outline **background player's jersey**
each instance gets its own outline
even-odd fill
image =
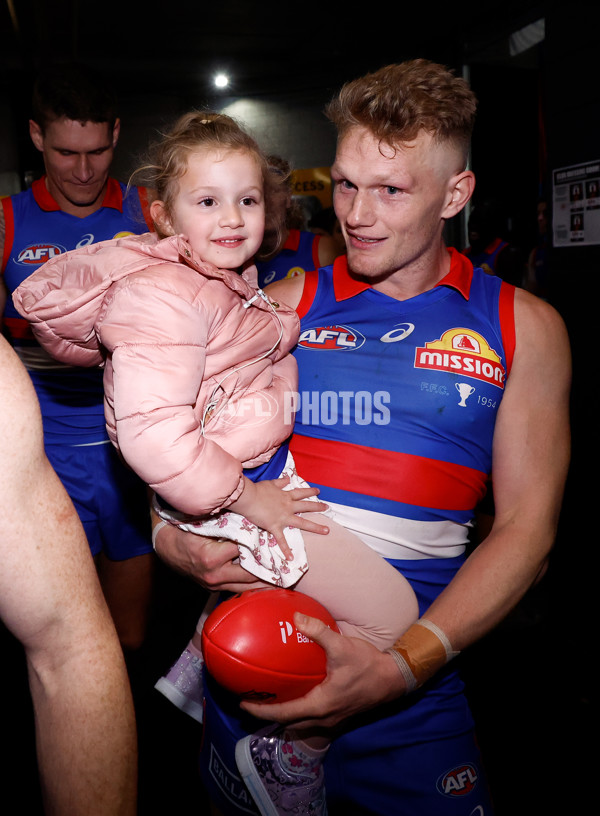
[[[496,238],[484,251],[477,253],[473,251],[470,247],[464,250],[464,253],[471,261],[474,267],[481,268],[489,274],[495,274],[498,257],[503,250],[508,247],[508,243],[500,238]]]
[[[79,218],[62,211],[48,191],[43,177],[36,181],[29,190],[2,200],[6,230],[2,274],[8,296],[3,316],[3,331],[29,371],[41,404],[46,442],[69,441],[73,444],[106,440],[103,400],[102,369],[69,368],[52,359],[35,340],[28,324],[14,309],[11,295],[16,287],[51,257],[85,245],[134,233],[139,234],[149,231],[151,224],[147,210],[147,192],[145,188],[130,188],[110,178],[101,209],[84,218]]]
[[[263,287],[275,281],[302,274],[308,271],[315,270],[319,267],[319,245],[321,236],[309,231],[302,231],[295,229],[291,229],[284,245],[280,252],[269,261],[257,262],[258,282],[259,286]]]
[[[321,488],[320,499],[343,507],[340,522],[354,529],[364,538],[365,528],[389,542],[389,548],[374,546],[387,558],[454,557],[463,551],[475,506],[485,491],[491,463],[494,426],[514,348],[513,288],[477,269],[457,251],[451,250],[451,272],[434,288],[406,301],[397,301],[348,276],[345,256],[336,260],[335,265],[307,275],[303,299],[298,309],[301,319],[301,334],[295,354],[301,361],[295,432],[291,448],[302,477]],[[347,508],[357,508],[360,512],[348,515]]]

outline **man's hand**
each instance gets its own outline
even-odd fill
[[[294,728],[305,729],[316,727],[329,728],[355,714],[402,696],[406,690],[404,681],[392,657],[378,650],[367,642],[357,638],[345,637],[332,631],[320,620],[296,613],[294,620],[297,629],[323,647],[327,654],[327,678],[302,698],[283,703],[266,704],[243,702],[240,707],[257,717],[284,723],[294,722]]]
[[[231,541],[206,537],[183,531],[171,524],[166,524],[159,532],[156,538],[156,551],[160,558],[176,571],[191,577],[210,591],[218,591],[241,592],[264,584],[237,563],[239,553],[237,545]],[[153,516],[153,523],[158,518]]]

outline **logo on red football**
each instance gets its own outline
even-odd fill
[[[439,792],[445,795],[453,797],[462,797],[472,792],[478,781],[478,775],[476,767],[471,762],[454,768],[442,775],[438,780],[436,785]]]
[[[303,348],[325,350],[355,350],[361,347],[365,342],[365,337],[358,331],[350,327],[342,325],[335,325],[331,326],[324,326],[307,329],[301,333],[298,345]]]
[[[30,265],[39,265],[46,262],[52,258],[65,252],[65,248],[54,244],[35,244],[22,249],[17,258],[18,263]]]
[[[279,621],[280,630],[281,634],[282,641],[284,644],[287,643],[288,638],[291,637],[294,631],[294,627],[292,625],[289,621]]]

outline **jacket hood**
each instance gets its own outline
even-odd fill
[[[95,325],[106,294],[113,284],[128,276],[161,264],[183,264],[194,269],[206,278],[220,279],[245,299],[251,298],[256,286],[256,269],[251,265],[241,276],[228,270],[221,270],[199,259],[183,235],[159,239],[153,232],[95,243],[60,255],[46,263],[24,281],[13,293],[13,302],[18,312],[29,321],[36,336],[42,345],[51,344],[53,356],[65,363],[80,366],[93,366],[103,363],[104,354],[95,330]]]

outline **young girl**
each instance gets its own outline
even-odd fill
[[[157,510],[164,519],[196,533],[239,541],[240,563],[269,585],[293,586],[321,601],[338,621],[343,634],[365,637],[381,649],[389,648],[417,617],[416,599],[408,583],[389,564],[356,537],[317,511],[327,509],[296,473],[285,443],[293,428],[292,398],[298,386],[295,360],[289,353],[298,339],[298,315],[256,288],[255,255],[275,248],[263,246],[266,215],[272,235],[284,226],[270,204],[277,182],[257,144],[230,117],[193,112],[182,117],[158,145],[153,168],[157,198],[150,208],[158,233],[107,241],[56,257],[24,282],[15,293],[16,308],[31,321],[38,339],[57,358],[76,365],[105,365],[105,401],[108,432],[125,460],[155,490]],[[321,762],[329,741],[322,737],[300,741],[289,731],[263,737],[265,750],[285,738],[286,750],[273,752],[275,761],[288,764],[282,777],[254,761],[249,741],[237,752],[241,774],[246,778],[262,814],[278,814],[277,801],[311,794],[314,813],[325,812]],[[176,702],[200,719],[199,684],[199,628],[185,652],[160,685]]]

